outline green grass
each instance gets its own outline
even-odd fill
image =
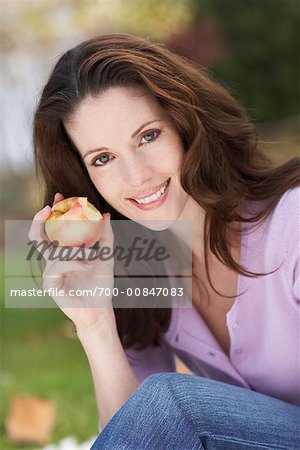
[[[58,309],[5,309],[4,304],[4,293],[0,297],[1,331],[1,368],[0,385],[1,393],[0,430],[1,435],[0,448],[6,450],[23,448],[28,450],[39,447],[35,445],[26,445],[22,447],[9,441],[5,435],[4,421],[7,415],[10,398],[14,395],[33,395],[46,397],[54,401],[56,408],[56,425],[51,437],[51,443],[55,443],[64,437],[70,435],[75,436],[80,443],[97,434],[98,419],[92,381],[88,364],[85,354],[75,334],[72,322]]]

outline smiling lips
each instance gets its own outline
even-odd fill
[[[170,181],[170,177],[168,180],[158,187],[156,191],[149,195],[144,197],[139,196],[128,199],[134,204],[141,209],[152,209],[152,207],[154,207],[158,206],[163,203],[166,197],[167,193],[169,189]]]

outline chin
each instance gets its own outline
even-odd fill
[[[180,212],[176,213],[178,214],[171,214],[173,215],[168,214],[167,213],[166,218],[154,219],[156,218],[150,219],[151,218],[139,219],[134,218],[130,219],[153,231],[164,231],[169,229],[177,222],[180,217]]]
[[[136,222],[152,231],[164,231],[169,229],[176,221],[177,220],[142,220],[133,220]]]

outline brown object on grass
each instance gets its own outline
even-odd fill
[[[49,441],[50,434],[54,426],[55,418],[55,407],[53,402],[46,398],[30,396],[13,396],[10,401],[8,416],[5,422],[5,426],[7,435],[10,440],[16,443],[30,443],[42,445]]]

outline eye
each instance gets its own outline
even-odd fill
[[[110,155],[106,153],[102,153],[104,154],[99,155],[92,161],[92,165],[97,166],[101,166],[105,165],[110,161],[109,156]]]
[[[160,133],[158,130],[155,130],[151,131],[147,131],[143,136],[141,140],[141,144],[151,143],[153,141],[157,138]],[[143,141],[144,139],[144,143]]]

